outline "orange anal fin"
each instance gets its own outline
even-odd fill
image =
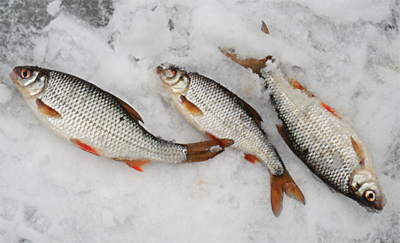
[[[123,162],[127,164],[130,167],[140,172],[143,172],[143,169],[140,167],[144,165],[144,164],[151,163],[150,161],[144,160],[123,160]]]
[[[268,30],[267,26],[264,22],[263,20],[262,22],[262,27],[261,28],[262,32],[264,32],[266,34],[270,34],[269,30]]]
[[[321,101],[320,103],[323,108],[324,108],[335,116],[339,119],[341,120],[342,118],[338,113],[337,111],[332,108],[328,105]]]
[[[92,147],[84,143],[77,139],[70,139],[70,141],[80,148],[85,151],[93,154],[99,156],[99,153]]]
[[[211,134],[207,132],[204,134],[210,139],[218,143],[218,145],[222,147],[223,148],[227,147],[233,144],[233,140],[229,139],[220,139]]]
[[[365,153],[361,145],[362,144],[359,144],[351,135],[350,139],[351,138],[352,145],[360,160],[360,164],[363,165],[364,165],[366,157]]]
[[[37,109],[43,114],[49,117],[56,118],[61,118],[61,115],[55,110],[49,106],[44,103],[41,99],[36,99]]]
[[[186,163],[199,162],[207,160],[212,158],[220,153],[224,151],[224,147],[231,146],[229,145],[233,144],[233,140],[227,139],[220,139],[217,141],[213,140],[209,140],[201,142],[196,143],[184,144],[185,147],[186,145],[187,151],[187,157],[186,161],[183,161]]]
[[[134,120],[138,122],[141,121],[143,123],[144,123],[142,118],[141,117],[138,113],[138,112],[133,109],[130,105],[118,98],[114,96],[113,96],[116,100],[128,113]]]
[[[246,102],[242,100],[243,101],[245,106],[247,107],[254,118],[259,125],[261,125],[262,120],[263,121],[261,117],[257,111],[253,108]]]
[[[249,154],[245,153],[245,159],[250,162],[254,164],[257,162],[258,162],[262,161],[257,157],[251,154]]]
[[[253,72],[261,76],[261,68],[262,70],[265,66],[266,68],[266,62],[269,60],[275,61],[274,60],[272,56],[267,56],[266,58],[260,59],[239,59],[236,54],[232,51],[224,50],[225,49],[220,49],[222,53],[235,62],[242,66],[246,68],[251,68]]]
[[[196,117],[202,115],[203,113],[197,106],[188,100],[187,99],[184,95],[181,95],[180,97],[180,101],[183,106],[186,110],[190,112],[190,114]]]
[[[276,175],[270,174],[271,182],[271,203],[272,211],[277,218],[281,212],[282,208],[283,195],[283,191],[290,197],[294,198],[304,204],[305,204],[305,200],[304,196],[301,191],[291,177],[287,170],[281,175]]]

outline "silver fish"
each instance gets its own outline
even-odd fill
[[[271,206],[276,217],[281,213],[282,198],[283,190],[288,195],[295,198],[304,204],[305,203],[304,196],[291,177],[285,167],[275,149],[268,141],[267,135],[262,129],[260,124],[262,120],[258,113],[248,104],[223,86],[210,79],[193,72],[187,72],[177,67],[169,65],[157,68],[157,72],[164,83],[164,87],[168,90],[172,101],[175,107],[186,119],[191,124],[198,130],[210,138],[218,141],[220,139],[231,139],[235,142],[231,147],[245,152],[245,158],[252,163],[258,161],[267,166],[270,172],[271,186]]]
[[[141,172],[141,165],[155,161],[159,161],[176,164],[208,160],[223,151],[222,147],[230,145],[232,141],[224,140],[222,144],[214,141],[208,141],[190,144],[178,144],[158,138],[144,129],[139,123],[143,121],[139,114],[122,100],[86,81],[66,73],[29,66],[15,67],[10,76],[39,120],[55,134],[87,152],[119,161],[123,161],[129,166]]]
[[[316,97],[296,80],[285,77],[277,68],[267,71],[266,64],[268,60],[273,60],[271,56],[261,60],[251,59],[240,59],[232,52],[222,51],[231,59],[246,68],[250,68],[265,81],[265,86],[270,92],[271,100],[284,126],[278,126],[278,130],[288,145],[299,158],[319,177],[338,191],[373,209],[381,210],[387,202],[379,183],[372,162],[372,157],[361,137],[352,126],[342,119],[339,113]],[[264,22],[262,29],[267,35],[266,26]]]

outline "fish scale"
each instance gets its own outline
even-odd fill
[[[233,95],[220,85],[209,79],[196,73],[189,72],[188,75],[190,79],[190,88],[186,95],[187,99],[198,106],[203,112],[204,116],[198,117],[198,122],[204,131],[211,133],[217,137],[224,138],[224,137],[233,139],[236,143],[231,147],[237,148],[250,153],[256,153],[265,165],[267,165],[271,173],[275,175],[280,175],[284,172],[284,167],[273,146],[268,141],[266,135],[250,114],[244,107],[238,97]]]
[[[277,126],[279,132],[293,152],[319,177],[335,189],[370,209],[382,210],[386,203],[386,198],[378,181],[372,161],[372,157],[358,133],[333,109],[312,94],[295,79],[285,77],[276,66],[267,67],[268,61],[275,62],[274,58],[270,56],[259,60],[250,58],[241,60],[235,53],[225,50],[221,50],[225,55],[245,68],[250,68],[264,80],[265,87],[268,91],[271,102],[283,124],[282,126]],[[264,22],[261,29],[264,33],[270,34]]]
[[[132,168],[142,171],[140,166],[151,161],[159,161],[171,163],[180,163],[204,161],[213,157],[223,151],[223,147],[229,146],[232,142],[227,140],[221,145],[214,141],[207,141],[189,144],[178,144],[158,138],[147,131],[139,124],[141,117],[127,104],[113,95],[84,80],[68,74],[56,71],[27,66],[14,68],[10,76],[40,121],[44,123],[52,132],[88,152],[98,155],[127,163]]]
[[[341,120],[337,119],[328,111],[320,105],[320,101],[316,98],[310,99],[299,89],[291,89],[288,83],[278,71],[274,71],[274,73],[263,73],[266,82],[266,86],[271,92],[271,99],[288,133],[292,145],[300,158],[323,179],[327,181],[340,191],[344,193],[349,193],[349,181],[351,173],[359,163],[359,159],[351,144],[350,135],[358,139],[358,135],[355,133],[343,128],[339,123],[343,123]],[[334,156],[340,156],[336,160],[340,165],[337,169],[334,165]],[[307,151],[303,154],[301,151]]]
[[[53,126],[57,133],[61,133],[63,137],[79,139],[98,148],[102,148],[104,154],[112,158],[127,158],[136,159],[152,157],[152,159],[161,161],[178,162],[185,160],[185,147],[171,143],[164,143],[144,130],[140,125],[132,121],[128,113],[121,107],[117,103],[113,97],[107,93],[100,91],[97,87],[72,76],[57,72],[51,71],[49,74],[49,81],[45,92],[41,98],[43,102],[52,107],[62,115],[63,119],[50,118],[49,121]],[[80,127],[75,125],[80,123]]]
[[[223,139],[231,139],[235,142],[231,147],[245,152],[245,159],[253,163],[258,161],[267,166],[270,173],[271,189],[271,206],[275,217],[280,214],[282,206],[283,192],[296,199],[304,204],[305,200],[301,191],[293,180],[283,164],[274,146],[269,143],[266,133],[262,129],[260,124],[262,120],[258,113],[244,101],[230,91],[226,88],[214,81],[195,72],[187,72],[180,68],[170,65],[165,65],[166,67],[158,67],[157,72],[164,83],[164,87],[169,91],[171,100],[178,111],[185,117],[188,122],[198,130],[211,138],[216,140]]]

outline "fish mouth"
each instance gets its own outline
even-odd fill
[[[163,73],[165,69],[163,67],[159,66],[158,66],[156,70],[156,72],[158,75],[162,75],[160,74]]]
[[[16,67],[15,67],[11,73],[9,75],[11,79],[17,86],[21,86],[18,80],[19,73],[21,72],[22,67],[18,66]]]
[[[374,208],[378,210],[382,210],[384,206],[385,206],[387,201],[385,196],[383,195],[381,195],[380,199],[375,202],[374,207]]]

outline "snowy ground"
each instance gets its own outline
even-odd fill
[[[105,0],[80,1],[64,0],[47,1],[1,0],[0,8],[0,242],[398,242],[400,235],[400,164],[398,158],[400,154],[400,74],[399,1],[345,0],[327,1],[311,0],[275,1],[228,1],[120,0],[113,2]],[[245,161],[242,153],[228,149],[225,153],[206,163],[175,165],[156,163],[144,166],[144,173],[140,173],[120,163],[83,152],[55,136],[39,123],[8,76],[14,66],[30,64],[70,73],[90,81],[130,103],[143,117],[147,129],[158,136],[183,143],[200,141],[205,138],[176,113],[164,98],[160,80],[154,70],[162,62],[175,63],[214,79],[231,89],[258,110],[264,121],[264,126],[281,155],[289,171],[306,197],[306,206],[285,196],[282,214],[277,219],[273,216],[270,206],[268,170],[260,164],[253,165]],[[259,79],[221,54],[218,47],[234,48],[244,56],[261,57],[272,55],[280,59],[283,71],[301,82],[325,102],[338,110],[361,134],[374,157],[375,168],[388,202],[381,214],[371,213],[352,200],[330,189],[310,172],[306,167],[287,147],[277,133],[274,124],[279,122],[267,99],[261,92]],[[271,35],[267,36],[260,31],[261,19],[268,25]]]

